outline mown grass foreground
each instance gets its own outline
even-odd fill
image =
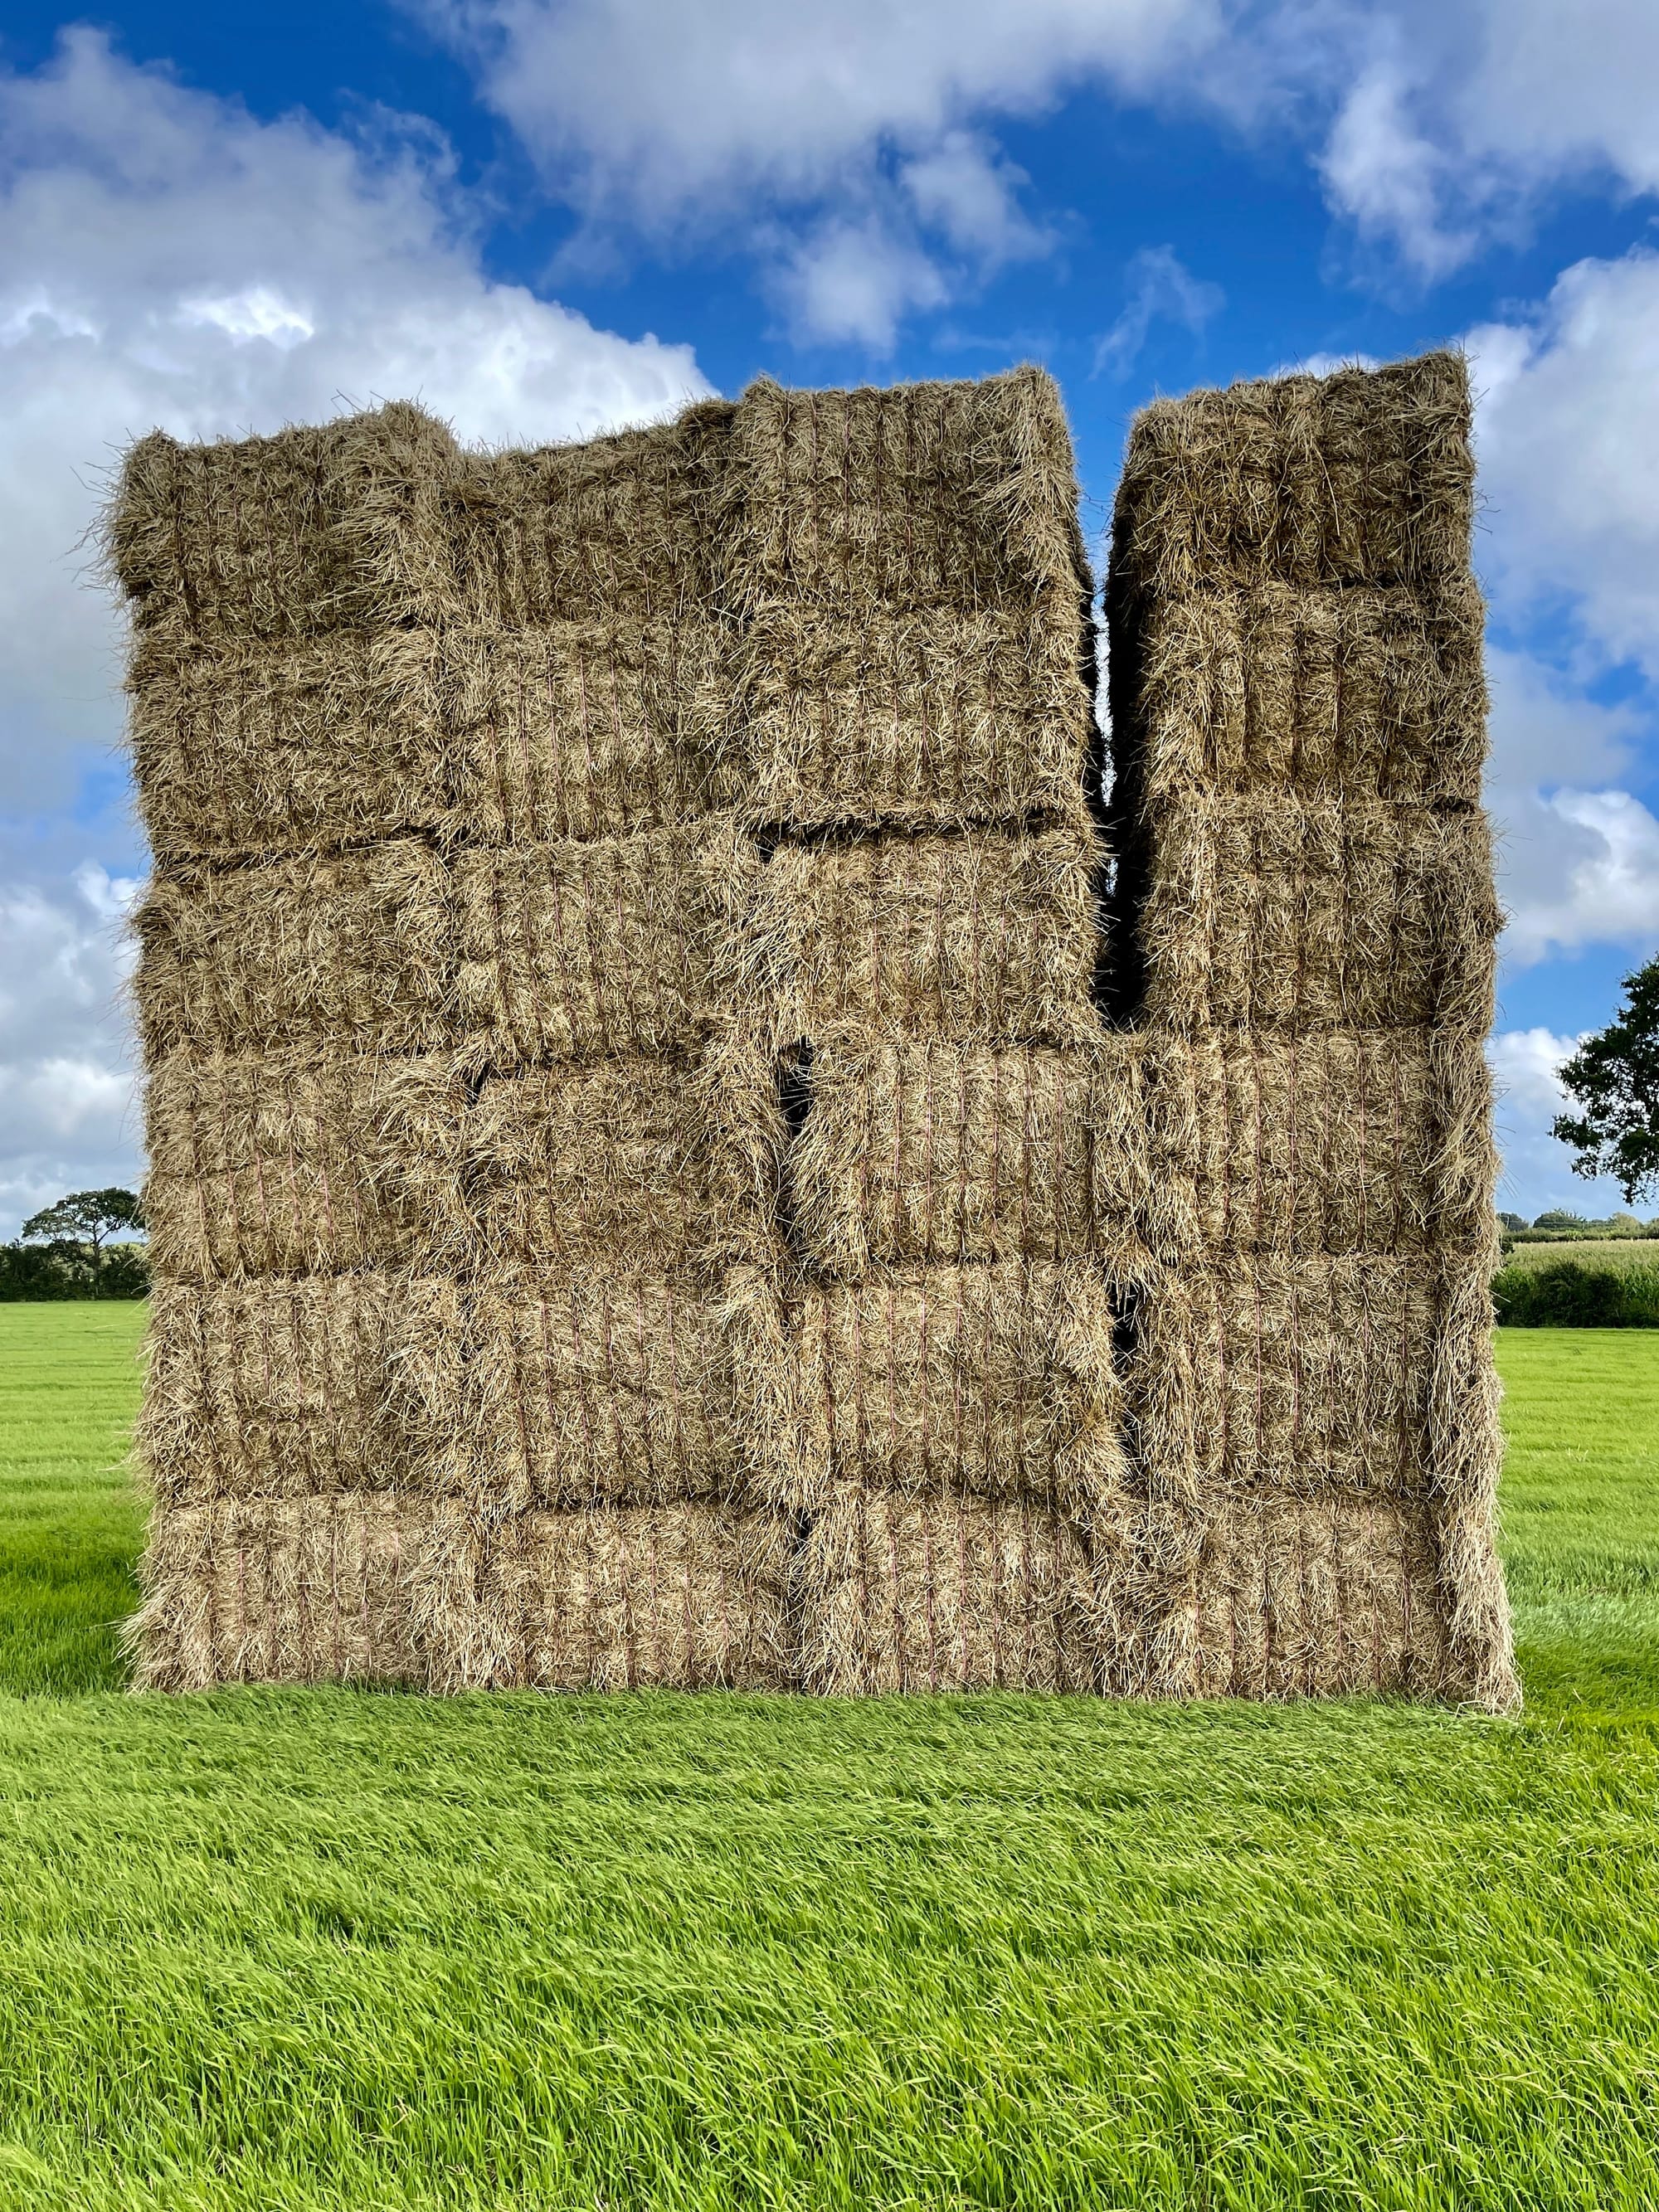
[[[1520,1331],[1502,1342],[1512,1439],[1504,1514],[1529,1710],[1514,1723],[1385,1705],[1157,1710],[1002,1698],[850,1705],[714,1697],[422,1698],[342,1692],[136,1699],[121,1694],[113,1620],[127,1604],[139,1518],[116,1468],[141,1308],[0,1307],[0,2206],[135,2208],[931,2207],[1647,2208],[1659,2202],[1659,1336],[1637,1332]]]

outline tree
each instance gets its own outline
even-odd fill
[[[1587,1038],[1560,1071],[1561,1080],[1583,1112],[1560,1115],[1553,1123],[1553,1135],[1577,1151],[1573,1171],[1589,1179],[1606,1174],[1615,1179],[1628,1205],[1659,1182],[1659,958],[1658,955],[1623,981],[1625,1001],[1615,1021],[1600,1034]]]
[[[33,1215],[21,1225],[21,1242],[44,1241],[90,1245],[95,1278],[101,1281],[105,1264],[103,1247],[107,1237],[122,1230],[141,1231],[144,1225],[140,1201],[132,1192],[112,1187],[102,1190],[69,1194]]]

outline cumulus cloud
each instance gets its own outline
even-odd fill
[[[1583,0],[1568,9],[1552,0],[1395,0],[1395,5],[1332,5],[1304,16],[1310,36],[1288,65],[1336,106],[1319,161],[1330,201],[1364,233],[1389,243],[1425,277],[1438,278],[1461,264],[1492,235],[1514,230],[1529,217],[1544,191],[1567,181],[1600,183],[1624,194],[1659,191],[1659,112],[1651,94],[1659,70],[1659,15],[1646,0]]]
[[[1585,643],[1603,665],[1628,659],[1659,682],[1659,414],[1652,401],[1659,380],[1659,252],[1641,249],[1616,260],[1586,259],[1566,270],[1535,311],[1476,328],[1466,340],[1481,396],[1476,431],[1488,530],[1482,554],[1491,586],[1512,619],[1559,606],[1571,614]]]
[[[1225,304],[1225,295],[1218,285],[1194,277],[1183,265],[1170,246],[1142,249],[1132,258],[1126,273],[1127,302],[1111,329],[1097,343],[1094,363],[1095,373],[1126,374],[1141,350],[1155,320],[1170,321],[1197,336]]]
[[[1039,113],[1080,88],[1212,116],[1304,146],[1340,217],[1431,281],[1450,273],[1492,237],[1516,231],[1551,186],[1588,180],[1623,194],[1659,190],[1659,12],[1641,0],[1034,0],[1015,9],[994,0],[827,0],[818,7],[753,9],[737,0],[404,0],[467,57],[485,95],[528,147],[554,191],[600,223],[621,221],[660,233],[701,221],[745,222],[763,252],[769,232],[755,208],[799,210],[808,228],[904,171],[963,166],[963,186],[942,212],[947,239],[953,206],[983,201],[982,224],[1023,233],[1028,251],[1043,231],[997,183],[1000,158],[983,134],[987,123]]]
[[[1528,655],[1490,645],[1486,658],[1492,702],[1487,802],[1498,833],[1500,886],[1511,918],[1504,948],[1512,968],[1599,941],[1644,948],[1659,941],[1659,825],[1645,805],[1622,786],[1638,763],[1644,721],[1634,707],[1600,705]]]
[[[1572,1153],[1550,1134],[1552,1122],[1571,1103],[1559,1079],[1559,1069],[1583,1040],[1537,1027],[1497,1033],[1489,1042],[1488,1054],[1497,1085],[1496,1124],[1504,1161],[1498,1196],[1498,1206],[1532,1218],[1543,1211],[1560,1207],[1594,1216],[1626,1209],[1626,1200],[1612,1180],[1580,1178],[1571,1171]]]
[[[132,952],[125,921],[138,888],[136,878],[117,878],[89,860],[56,883],[0,887],[0,1235],[12,1234],[21,1219],[67,1189],[133,1182],[137,1174],[137,1132],[132,1064],[123,996]]]
[[[599,227],[623,224],[659,237],[711,231],[747,242],[799,337],[852,339],[885,350],[902,315],[940,306],[1007,263],[1048,252],[1054,234],[1023,204],[1026,179],[984,132],[982,118],[1037,115],[1079,83],[1097,82],[1133,99],[1165,87],[1216,46],[1224,16],[1222,0],[1030,0],[1016,9],[994,0],[839,0],[818,8],[754,8],[726,0],[406,0],[468,57],[484,94],[535,157],[550,190]]]
[[[410,0],[471,58],[487,98],[514,126],[560,191],[597,212],[620,211],[653,226],[678,223],[694,209],[724,214],[763,198],[807,201],[864,175],[880,149],[895,147],[912,159],[937,158],[977,114],[1028,115],[1042,111],[1073,81],[1093,77],[1138,95],[1214,43],[1223,15],[1217,0],[1029,0],[1015,9],[994,0],[831,0],[825,6],[755,9],[740,0]]]
[[[1536,308],[1473,331],[1467,340],[1479,397],[1476,431],[1484,507],[1480,557],[1495,611],[1514,634],[1545,617],[1560,643],[1559,671],[1497,646],[1488,649],[1493,702],[1491,805],[1502,830],[1505,893],[1513,917],[1505,951],[1518,964],[1601,940],[1649,952],[1659,940],[1659,823],[1632,789],[1654,732],[1654,684],[1659,681],[1659,434],[1650,396],[1659,378],[1659,254],[1639,251],[1616,261],[1586,260],[1566,270]],[[1619,707],[1599,705],[1584,684],[1614,670],[1642,677]]]
[[[38,73],[0,75],[0,466],[8,501],[0,546],[0,633],[7,641],[7,689],[0,707],[0,846],[4,986],[0,1000],[0,1207],[24,1208],[55,1179],[107,1180],[118,1152],[132,1172],[134,1139],[116,1106],[123,1073],[116,924],[98,867],[131,850],[131,834],[109,823],[76,853],[63,811],[118,738],[118,619],[106,598],[80,580],[105,471],[126,441],[157,424],[191,438],[273,428],[382,396],[417,396],[468,436],[544,441],[661,414],[708,389],[687,348],[607,334],[557,303],[487,277],[442,145],[428,126],[382,119],[374,139],[356,143],[297,115],[272,123],[120,59],[100,34],[79,28]],[[27,824],[57,820],[49,841]]]

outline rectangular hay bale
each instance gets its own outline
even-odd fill
[[[478,1603],[489,1635],[480,1676],[492,1686],[573,1691],[641,1688],[763,1690],[791,1686],[794,1672],[791,1604],[793,1531],[782,1516],[723,1504],[678,1502],[649,1506],[599,1506],[575,1512],[520,1513],[501,1524],[489,1547]]]
[[[304,637],[339,629],[430,625],[456,610],[455,586],[445,512],[447,491],[461,458],[448,429],[416,406],[399,401],[321,426],[289,428],[274,435],[184,446],[160,430],[139,441],[128,453],[107,529],[110,559],[141,632],[164,631],[180,639]]]
[[[1079,678],[1077,637],[1060,653],[1028,608],[891,610],[874,604],[854,623],[802,621],[796,608],[768,608],[733,633],[733,720],[739,726],[750,780],[743,801],[748,818],[760,823],[945,829],[1020,823],[1032,817],[1085,820],[1085,774],[1095,746],[1091,699]]]
[[[1303,374],[1244,383],[1154,403],[1136,418],[1115,505],[1111,593],[1121,618],[1133,602],[1170,601],[1217,589],[1249,589],[1262,584],[1407,586],[1430,598],[1445,583],[1460,591],[1468,580],[1474,480],[1468,376],[1461,356],[1439,351],[1375,370],[1346,369],[1323,379]]]
[[[1091,997],[1097,945],[1097,879],[1102,859],[1090,833],[1076,829],[1030,833],[980,831],[937,836],[883,836],[780,846],[761,875],[749,932],[750,990],[764,1000],[747,1018],[765,1019],[781,1042],[859,1021],[871,1030],[986,1041],[1094,1042],[1101,1030]]]
[[[452,1055],[320,1056],[271,1050],[241,1054],[175,1053],[152,1067],[146,1099],[149,1164],[144,1199],[151,1264],[160,1278],[431,1266],[452,1261],[470,1240],[460,1170],[466,1088]]]
[[[359,1052],[419,1052],[444,1048],[453,1037],[452,989],[454,957],[449,872],[442,859],[422,841],[405,837],[334,855],[302,854],[258,865],[222,867],[188,862],[156,876],[135,920],[142,955],[135,988],[143,1042],[151,1064],[183,1048],[204,1051],[305,1047]]]
[[[1446,1377],[1469,1316],[1489,1316],[1486,1254],[1330,1256],[1304,1250],[1293,1254],[1227,1254],[1170,1270],[1141,1296],[1139,1367],[1129,1385],[1144,1466],[1158,1492],[1191,1501],[1247,1495],[1323,1496],[1334,1492],[1405,1499],[1447,1494],[1460,1479],[1446,1462],[1446,1446],[1464,1425],[1446,1419]]]
[[[727,643],[718,623],[677,613],[648,619],[612,614],[519,629],[459,626],[445,637],[442,673],[447,708],[455,733],[457,827],[467,836],[489,844],[532,845],[572,838],[591,839],[672,823],[738,802],[745,783],[738,738],[728,729]]]
[[[1135,771],[1144,805],[1173,805],[1196,793],[1245,793],[1271,787],[1306,795],[1477,804],[1486,746],[1486,690],[1482,672],[1483,605],[1473,578],[1445,585],[1428,604],[1411,587],[1302,588],[1271,582],[1242,592],[1205,592],[1159,606],[1149,615],[1139,643],[1136,717],[1142,737]]]
[[[713,505],[721,484],[735,406],[715,399],[692,405],[669,422],[579,442],[468,457],[451,494],[447,515],[457,593],[466,620],[502,629],[621,617],[661,618],[713,600],[721,574],[726,549]]]
[[[293,1277],[246,1276],[200,1285],[161,1280],[151,1291],[145,1395],[137,1434],[137,1455],[155,1493],[167,1506],[258,1494],[293,1499],[388,1487],[427,1495],[454,1488],[460,1478],[457,1424],[462,1375],[463,1307],[458,1285],[447,1278],[356,1273]]]
[[[1147,973],[1142,1018],[1149,1024],[1197,1028],[1230,1025],[1315,1030],[1433,1026],[1480,1037],[1492,1022],[1495,941],[1503,919],[1493,891],[1490,827],[1481,812],[1271,797],[1189,800],[1164,808],[1152,831],[1150,884],[1138,921]]]
[[[157,862],[270,859],[283,852],[328,851],[417,830],[436,836],[449,823],[455,800],[441,684],[440,639],[432,630],[394,629],[382,631],[336,630],[290,641],[232,636],[209,647],[169,633],[140,635],[129,672],[130,730],[143,817]]]
[[[1283,1495],[1241,1497],[1220,1506],[1209,1526],[1196,1565],[1190,1695],[1278,1698],[1385,1693],[1424,1698],[1457,1696],[1461,1692],[1438,1576],[1439,1552],[1435,1514],[1428,1505],[1338,1492],[1315,1499]]]
[[[812,1489],[793,1503],[812,1504],[823,1486],[852,1480],[904,1492],[958,1489],[975,1496],[1024,1496],[1085,1513],[1115,1492],[1126,1471],[1122,1382],[1113,1354],[1118,1304],[1103,1275],[1087,1263],[1005,1263],[885,1270],[858,1284],[809,1285],[791,1303],[801,1395],[804,1457]]]
[[[715,1296],[695,1279],[613,1265],[555,1273],[546,1266],[483,1275],[471,1285],[461,1425],[477,1500],[510,1508],[618,1502],[636,1504],[719,1494],[737,1488],[741,1470],[730,1352],[720,1326]]]
[[[749,1199],[741,1158],[716,1123],[699,1081],[703,1066],[697,1058],[629,1054],[584,1063],[564,1062],[487,1078],[467,1118],[466,1163],[480,1251],[493,1260],[533,1262],[567,1268],[606,1263],[687,1269],[716,1254]]]
[[[1059,1260],[1132,1244],[1157,1205],[1149,1173],[1139,1037],[1103,1033],[1093,1046],[988,1046],[933,1038],[902,1043],[850,1028],[815,1036],[805,1117],[789,1155],[793,1239],[811,1264],[842,1279],[858,1279],[875,1266],[946,1261]]]
[[[1097,1686],[1096,1601],[1086,1535],[1067,1516],[1027,1497],[989,1498],[959,1490],[915,1497],[850,1482],[839,1486],[813,1522],[800,1565],[802,1671],[805,1686],[834,1695],[1005,1690],[1087,1693]]]
[[[361,1490],[327,1496],[227,1498],[204,1504],[164,1506],[155,1517],[141,1574],[144,1603],[126,1629],[136,1658],[136,1687],[167,1690],[205,1690],[227,1683],[377,1681],[429,1686],[430,1656],[419,1623],[420,1555],[432,1505],[389,1490]]]
[[[760,870],[759,854],[725,817],[616,837],[464,851],[456,857],[454,884],[459,957],[455,994],[459,1017],[494,1066],[619,1054],[672,1054],[697,1045],[721,1011],[714,979],[735,907]]]
[[[1496,1164],[1491,1130],[1492,1078],[1479,1040],[1428,1029],[1364,1030],[1204,1030],[1158,1042],[1145,1054],[1150,1176],[1166,1200],[1165,1224],[1186,1215],[1191,1237],[1215,1249],[1313,1254],[1487,1249],[1492,1232],[1491,1195]]]
[[[1057,388],[1044,372],[1027,366],[980,382],[925,383],[891,390],[788,391],[763,378],[746,391],[737,414],[726,518],[733,596],[750,614],[775,601],[795,606],[914,609],[1041,606],[1048,635],[1077,670],[1090,586],[1080,529],[1070,436]]]

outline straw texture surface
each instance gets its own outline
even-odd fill
[[[158,433],[132,448],[109,522],[109,561],[132,607],[131,743],[156,870],[137,919],[155,1290],[139,1455],[155,1504],[135,1656],[143,1686],[377,1679],[435,1689],[677,1687],[1288,1696],[1366,1691],[1512,1702],[1506,1607],[1491,1534],[1498,1434],[1488,1343],[1493,1158],[1484,1059],[1498,916],[1480,787],[1485,713],[1464,368],[1441,356],[1160,402],[1131,431],[1106,589],[1113,730],[1109,763],[1095,716],[1094,615],[1064,410],[1041,371],[884,391],[749,392],[586,444],[481,454],[408,404],[269,438],[186,447]]]

